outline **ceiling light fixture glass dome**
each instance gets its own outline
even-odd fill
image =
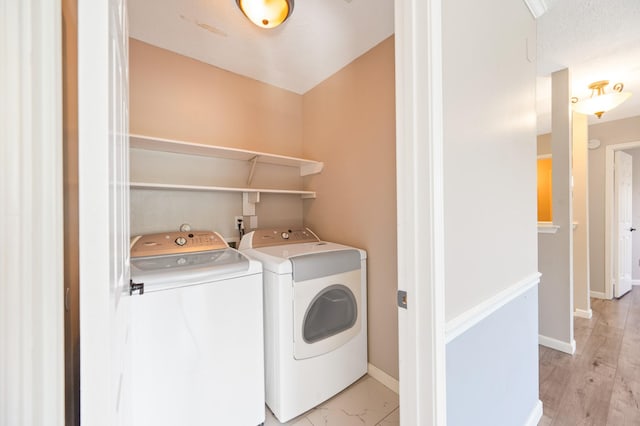
[[[284,22],[292,13],[294,5],[294,0],[236,0],[237,5],[246,17],[257,26],[264,28],[275,28]]]
[[[587,115],[594,114],[600,119],[604,112],[608,111],[620,105],[631,96],[631,92],[622,93],[623,87],[623,83],[616,83],[613,87],[613,93],[605,94],[604,88],[610,83],[607,79],[589,84],[588,88],[592,90],[591,97],[581,100],[575,97],[571,98],[574,111]]]

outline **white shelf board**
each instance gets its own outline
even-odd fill
[[[538,222],[538,233],[541,234],[553,234],[557,233],[557,232],[560,227],[561,226],[555,225],[551,222]]]
[[[299,195],[304,199],[312,199],[317,197],[315,191],[294,190],[247,188],[229,187],[209,186],[187,185],[157,183],[135,182],[130,182],[130,189],[137,189],[164,190],[194,191],[215,192],[261,193],[286,194]]]
[[[294,167],[299,167],[301,176],[320,173],[323,168],[323,163],[317,161],[285,156],[241,149],[200,144],[134,134],[130,134],[130,148],[173,153],[237,160],[250,161],[257,157],[257,162],[271,164]]]

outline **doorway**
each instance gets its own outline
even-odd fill
[[[605,277],[604,298],[611,299],[615,296],[614,286],[616,282],[616,277],[618,269],[616,263],[619,256],[618,239],[617,232],[618,226],[616,218],[615,197],[615,189],[616,185],[615,172],[615,160],[617,152],[631,150],[636,148],[640,148],[640,141],[635,141],[626,143],[607,145],[605,153]],[[633,256],[631,256],[629,262],[633,262]],[[633,221],[632,225],[628,228],[633,229]]]

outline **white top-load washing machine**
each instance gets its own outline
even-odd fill
[[[131,383],[133,424],[137,426],[214,425],[258,425],[264,422],[263,302],[261,265],[228,246],[218,233],[207,231],[192,231],[147,235],[134,238],[131,245],[131,274],[133,283],[145,285],[132,285],[130,338],[132,359]]]
[[[259,229],[244,235],[240,244],[241,252],[262,262],[264,287],[266,403],[280,421],[285,422],[316,406],[347,387],[367,372],[367,356],[366,251],[321,240],[308,229]]]

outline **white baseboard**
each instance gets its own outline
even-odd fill
[[[537,426],[543,415],[543,404],[541,400],[538,400],[536,404],[527,419],[525,426]]]
[[[447,321],[445,328],[445,335],[446,343],[450,342],[501,308],[539,284],[540,280],[541,274],[537,272],[519,281],[490,298],[466,311],[451,320]]]
[[[575,340],[572,340],[571,343],[561,341],[556,339],[541,335],[539,335],[539,344],[543,346],[551,348],[568,354],[573,355],[576,349],[576,344]]]
[[[608,299],[605,294],[604,292],[592,291],[594,290],[590,291],[590,295],[592,298],[603,299]]]
[[[636,279],[632,280],[632,285],[636,286],[640,286],[640,279]]]
[[[574,314],[575,317],[590,319],[592,318],[592,311],[590,308],[589,310],[575,309]]]
[[[397,394],[399,394],[399,381],[397,380],[380,369],[369,363],[368,366],[368,372],[367,370],[368,375],[378,381]]]

